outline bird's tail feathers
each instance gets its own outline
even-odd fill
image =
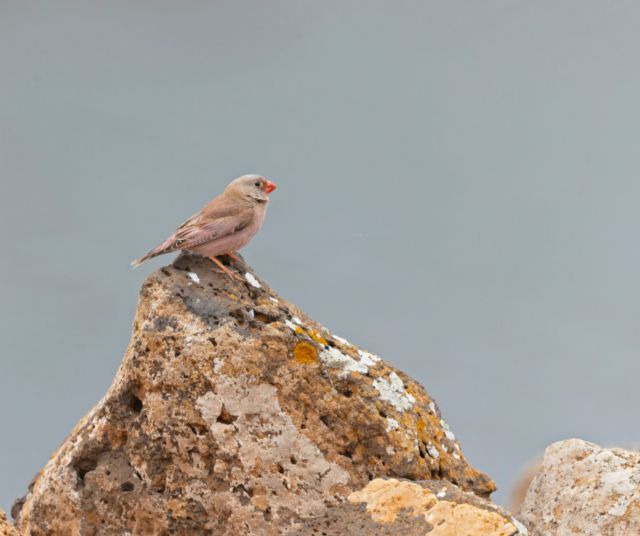
[[[157,256],[173,251],[173,246],[173,236],[143,256],[131,262],[131,267],[135,268],[146,261]]]
[[[131,266],[134,268],[138,267],[140,265],[146,261],[158,255],[156,252],[154,255],[153,251],[152,251],[137,259],[131,262]]]

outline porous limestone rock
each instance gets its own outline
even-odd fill
[[[560,536],[578,534],[582,536],[627,536],[640,534],[640,453],[617,448],[603,448],[595,444],[577,439],[571,439],[553,444],[546,449],[541,467],[529,487],[519,517],[530,530],[533,536]]]
[[[6,515],[4,511],[0,508],[0,536],[19,536],[18,532],[8,520]]]
[[[334,335],[278,296],[239,259],[233,267],[245,276],[241,283],[219,272],[208,259],[183,254],[171,265],[152,274],[142,286],[131,342],[115,378],[105,397],[82,419],[33,482],[26,496],[13,508],[17,527],[27,535],[122,535],[284,534],[298,530],[308,521],[320,518],[377,477],[440,481],[484,497],[496,489],[491,479],[468,464],[432,397],[418,383],[375,356]]]
[[[454,484],[434,480],[413,482],[404,480],[378,478],[368,483],[363,489],[350,494],[347,502],[328,510],[325,516],[305,522],[303,528],[298,532],[299,536],[314,534],[325,536],[342,536],[346,534],[378,535],[437,536],[527,536],[527,529],[504,510],[470,492],[463,491]]]

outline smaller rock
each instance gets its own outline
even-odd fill
[[[7,517],[5,512],[0,508],[0,536],[19,536],[19,533],[9,521]]]
[[[579,534],[583,536],[623,536],[640,534],[640,453],[617,448],[606,448],[578,439],[571,439],[553,444],[546,449],[542,465],[529,487],[519,516],[533,533],[548,536],[559,536],[569,534]]]
[[[433,536],[527,536],[527,529],[504,510],[487,500],[447,482],[433,480],[414,482],[406,480],[376,478],[363,488],[350,494],[346,503],[330,509],[326,515],[305,524],[299,535],[320,533],[326,536],[336,536],[346,534]]]

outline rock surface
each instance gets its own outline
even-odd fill
[[[473,493],[463,491],[455,485],[432,480],[415,482],[393,479],[374,479],[361,490],[350,494],[346,503],[328,510],[325,516],[305,522],[298,535],[317,534],[324,536],[342,536],[346,534],[427,536],[500,536],[527,535],[526,529],[505,511]]]
[[[206,258],[184,256],[150,276],[143,285],[129,347],[107,395],[81,420],[13,509],[17,527],[26,535],[171,534],[290,534],[342,507],[356,509],[346,498],[362,488],[358,498],[370,506],[371,480],[382,477],[445,482],[469,496],[488,496],[495,488],[492,480],[469,465],[433,399],[420,385],[375,356],[334,335],[278,296],[239,260],[235,266],[246,278],[241,283],[219,273]],[[484,507],[470,510],[453,500],[446,516],[488,516],[500,531],[486,534],[512,534],[509,519]],[[434,493],[426,493],[423,509]]]
[[[617,448],[603,448],[595,444],[576,439],[572,439],[553,444],[546,449],[542,465],[528,490],[519,518],[530,530],[533,536],[560,536],[578,534],[585,536],[624,536],[640,534],[640,453]]]
[[[8,520],[6,515],[4,511],[0,508],[0,536],[19,536],[18,532]]]

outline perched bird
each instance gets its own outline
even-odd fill
[[[163,254],[183,250],[209,257],[221,270],[234,279],[240,279],[219,261],[217,256],[226,255],[236,258],[235,253],[249,243],[259,230],[263,222],[270,195],[276,188],[276,184],[259,175],[244,175],[231,182],[220,196],[215,198],[178,228],[174,233],[161,244],[142,257],[132,262],[132,266],[136,267],[147,260]]]

